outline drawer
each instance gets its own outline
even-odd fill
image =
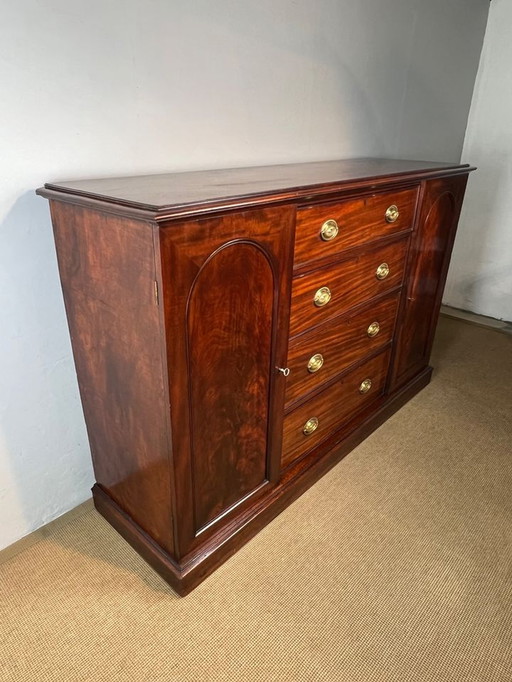
[[[358,256],[295,278],[292,285],[292,293],[290,327],[290,337],[330,320],[353,307],[369,300],[375,296],[385,293],[402,283],[407,249],[409,239],[403,239],[392,244],[365,252]]]
[[[355,313],[343,315],[299,337],[290,345],[287,363],[290,373],[286,381],[286,401],[287,405],[330,380],[336,375],[388,343],[392,340],[399,299],[399,292]]]
[[[400,191],[395,191],[334,203],[317,205],[298,209],[297,216],[295,246],[295,266],[339,253],[344,250],[412,227],[418,189],[414,188]]]
[[[282,467],[286,466],[329,436],[357,413],[369,405],[384,392],[390,357],[390,350],[388,349],[362,364],[322,392],[287,415],[284,421]]]

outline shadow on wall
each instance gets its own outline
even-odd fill
[[[92,471],[59,281],[48,204],[30,191],[18,199],[0,226],[0,314],[1,318],[0,355],[0,469],[3,473],[0,485],[0,516],[7,522],[0,524],[0,547],[7,545],[89,497],[92,480]]]

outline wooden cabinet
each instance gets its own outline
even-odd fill
[[[93,489],[96,507],[180,594],[186,594],[430,380],[429,356],[469,166],[393,160],[357,160],[47,184],[37,192],[50,200],[61,280],[97,483]]]

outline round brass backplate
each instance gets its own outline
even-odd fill
[[[382,280],[386,278],[389,274],[390,270],[389,265],[385,262],[381,264],[380,264],[376,270],[375,274],[377,278],[377,279]]]
[[[339,229],[337,222],[333,219],[329,219],[323,223],[320,233],[321,239],[324,241],[330,241],[334,239],[338,235]]]
[[[392,205],[387,208],[387,209],[385,213],[385,218],[387,222],[392,223],[396,222],[398,219],[400,214],[399,213],[398,208],[396,205]]]
[[[315,373],[320,370],[324,363],[324,359],[322,354],[318,353],[312,356],[308,361],[307,368],[310,373]]]
[[[371,338],[372,338],[378,335],[380,331],[380,325],[378,321],[373,321],[369,326],[367,330],[367,335]]]
[[[304,425],[303,427],[303,431],[304,435],[311,435],[318,428],[319,424],[319,420],[315,417],[311,417]]]
[[[361,383],[359,388],[359,392],[363,394],[367,393],[371,388],[372,386],[372,381],[369,377]]]
[[[316,307],[322,307],[328,304],[331,299],[332,295],[331,290],[325,286],[318,289],[315,294],[313,301]]]

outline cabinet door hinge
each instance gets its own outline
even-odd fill
[[[155,302],[158,307],[159,304],[159,296],[158,283],[155,279],[154,284],[154,294]]]

